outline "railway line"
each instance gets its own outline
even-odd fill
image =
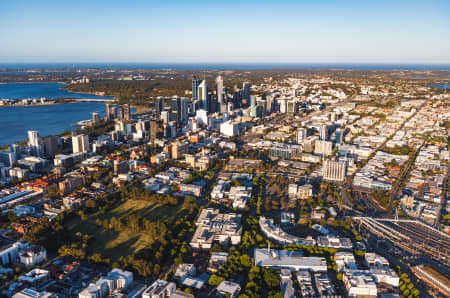
[[[450,236],[421,222],[412,220],[379,219],[367,217],[354,217],[355,222],[361,227],[377,237],[388,240],[397,246],[413,254],[423,254],[450,267]]]

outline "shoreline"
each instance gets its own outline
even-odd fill
[[[111,101],[111,104],[115,104],[117,103],[113,100],[96,100],[72,99],[61,99],[64,101],[60,102],[56,101],[57,102],[46,104],[41,103],[31,104],[20,104],[4,105],[0,105],[0,108],[11,107],[25,107],[44,106],[49,106],[65,104],[78,103],[84,102],[97,103],[102,102],[107,103]],[[20,101],[20,100],[21,99],[17,100]]]
[[[3,83],[5,82],[0,83],[5,85],[10,84],[61,84],[64,86],[59,87],[58,90],[63,90],[67,92],[75,95],[80,94],[92,96],[97,97],[110,97],[109,99],[107,98],[93,98],[89,100],[89,98],[77,98],[73,97],[61,98],[49,98],[49,100],[68,99],[72,99],[76,101],[83,101],[81,100],[92,101],[115,101],[115,100],[114,96],[102,95],[96,95],[95,92],[74,92],[67,88],[66,88],[69,84],[60,81],[56,82],[28,82],[30,81],[24,82],[17,81],[15,82],[11,82]],[[45,96],[41,96],[42,97],[30,98],[29,99],[35,99],[46,98]],[[19,101],[24,99],[28,99],[29,98],[23,98],[19,99],[12,99]]]

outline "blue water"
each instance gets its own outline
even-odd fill
[[[450,91],[450,84],[432,84],[428,86],[442,89],[449,89]]]
[[[60,104],[44,106],[28,106],[6,107],[0,107],[0,144],[8,144],[27,139],[27,130],[35,130],[39,131],[40,136],[44,136],[61,133],[66,130],[70,130],[74,128],[72,125],[79,121],[84,120],[91,119],[91,113],[95,112],[99,113],[101,117],[105,117],[105,104],[100,102],[77,102],[79,103]]]
[[[28,69],[85,69],[89,68],[108,69],[172,69],[197,70],[232,69],[247,69],[251,70],[260,69],[335,69],[386,70],[398,69],[401,70],[450,70],[450,64],[384,64],[362,63],[358,64],[352,63],[222,63],[219,62],[215,63],[0,63],[0,68],[13,72],[22,71]]]
[[[27,139],[27,130],[37,130],[43,136],[60,133],[64,131],[73,129],[72,125],[79,121],[84,120],[91,119],[91,113],[95,112],[99,113],[101,117],[105,117],[105,104],[100,102],[81,102],[77,103],[62,104],[38,106],[39,105],[23,106],[14,106],[0,107],[0,144],[8,144]],[[6,84],[0,84],[0,99],[6,99],[41,98],[41,97],[52,98],[81,98],[112,99],[112,97],[102,96],[96,96],[88,94],[76,93],[72,93],[60,88],[65,85],[58,83],[10,83]]]
[[[61,88],[65,85],[61,83],[8,83],[6,84],[0,84],[0,99],[13,99],[36,98],[40,98],[44,97],[49,98],[66,98],[89,99],[113,99],[109,96],[97,96],[89,94],[77,93],[73,93]]]

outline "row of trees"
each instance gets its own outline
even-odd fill
[[[398,270],[396,270],[400,278],[399,287],[399,288],[401,292],[404,297],[420,297],[420,291],[417,289],[415,287],[407,273],[403,273],[399,265],[395,268]]]

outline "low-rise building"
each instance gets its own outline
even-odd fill
[[[95,282],[90,284],[89,286],[79,293],[79,298],[95,298],[104,297],[113,293],[114,290],[119,289],[127,288],[133,281],[133,274],[134,273],[115,268],[106,276],[108,277],[102,277]]]
[[[276,269],[288,269],[294,271],[305,270],[309,270],[315,272],[327,272],[327,266],[326,259],[321,257],[304,257],[301,252],[295,251],[276,250],[268,248],[270,249],[255,249],[254,252],[255,262],[255,266],[258,266]]]
[[[376,284],[372,276],[368,271],[356,270],[347,270],[349,271],[344,271],[343,276],[343,282],[346,288],[349,297],[377,297],[378,292]]]
[[[303,297],[308,298],[312,298],[317,297],[316,291],[314,288],[311,275],[309,271],[307,270],[302,270],[297,272],[296,271],[297,279],[297,280],[299,284],[302,296]]]
[[[45,260],[47,256],[45,248],[41,246],[37,245],[33,245],[27,250],[22,250],[19,254],[19,258],[21,263],[27,266],[33,266]]]
[[[231,298],[236,298],[241,290],[241,289],[240,285],[234,282],[228,281],[222,281],[217,288],[217,291],[223,295],[226,295],[230,297]]]
[[[188,276],[191,276],[195,275],[196,271],[194,264],[179,264],[175,272],[174,277],[177,279],[182,280]]]
[[[220,213],[219,209],[207,208],[201,211],[196,223],[197,227],[190,244],[194,249],[210,249],[215,241],[221,244],[231,243],[233,245],[238,245],[241,240],[242,228],[240,223],[241,221],[241,215],[233,213]]]
[[[210,259],[208,264],[207,271],[211,273],[216,273],[219,269],[223,267],[223,266],[227,261],[229,257],[229,254],[225,252],[213,252],[211,255]]]

